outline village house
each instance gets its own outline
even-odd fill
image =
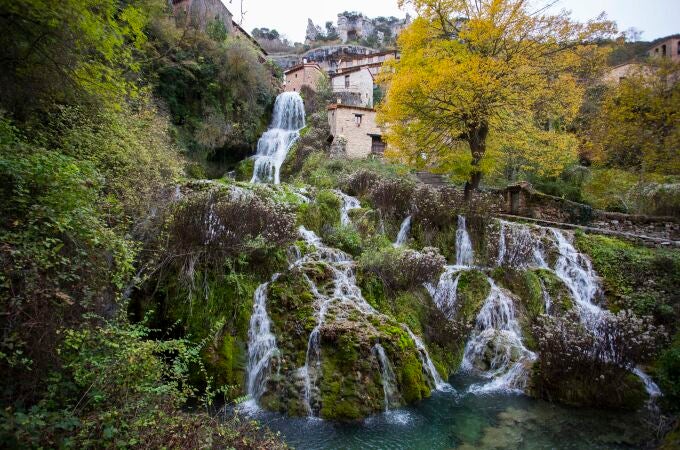
[[[654,57],[670,58],[673,62],[680,62],[680,34],[676,34],[657,40],[655,43],[647,52],[648,56]]]
[[[371,156],[382,156],[386,147],[382,137],[383,131],[376,125],[376,111],[370,108],[339,104],[329,105],[328,112],[328,117],[333,145],[338,150],[334,151],[350,158],[365,158]]]
[[[611,85],[620,83],[623,80],[628,77],[642,73],[646,74],[650,73],[650,69],[642,63],[636,62],[628,62],[613,67],[603,76],[601,81],[605,84]]]
[[[332,90],[336,98],[336,103],[371,108],[373,107],[373,98],[374,80],[373,75],[367,67],[357,67],[331,76],[331,82]]]
[[[324,77],[324,73],[318,64],[314,63],[302,63],[289,69],[284,72],[284,91],[289,92],[300,92],[303,87],[305,86],[313,91],[317,90],[319,80]]]
[[[340,73],[360,67],[367,67],[374,76],[378,74],[386,61],[397,59],[399,58],[399,54],[397,50],[390,50],[364,55],[349,55],[340,59],[335,69],[336,73]]]

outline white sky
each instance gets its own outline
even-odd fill
[[[338,13],[345,11],[358,11],[370,17],[383,16],[405,17],[405,12],[399,10],[396,0],[242,0],[245,13],[242,26],[249,32],[256,27],[264,27],[276,29],[292,41],[303,42],[308,18],[312,19],[314,23],[323,27],[326,21],[336,22]],[[633,27],[644,32],[642,36],[642,40],[651,40],[664,36],[680,32],[680,1],[676,0],[561,0],[554,8],[571,10],[575,19],[583,21],[596,17],[600,12],[605,11],[609,18],[616,21],[621,31]],[[222,0],[234,15],[234,20],[239,21],[241,0]]]

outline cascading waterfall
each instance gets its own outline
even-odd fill
[[[276,98],[271,126],[260,138],[257,145],[257,151],[255,157],[254,170],[251,183],[262,182],[272,182],[276,184],[280,184],[280,168],[284,161],[290,148],[299,136],[299,132],[305,125],[305,117],[303,100],[297,92],[284,92]]]
[[[265,390],[267,378],[269,374],[271,358],[278,353],[275,335],[271,332],[271,322],[266,308],[267,296],[269,284],[277,279],[280,274],[275,274],[269,282],[261,284],[255,291],[253,311],[250,320],[248,347],[248,361],[246,370],[247,378],[247,393],[253,403],[251,406],[256,406],[259,399]]]
[[[464,216],[460,215],[459,214],[456,233],[456,266],[471,266],[474,261],[474,256],[471,241],[466,226],[466,220]]]
[[[599,290],[599,285],[590,260],[574,248],[560,230],[550,229],[554,237],[559,254],[554,270],[556,275],[564,282],[570,291],[578,307],[583,323],[591,332],[595,332],[595,326],[604,317],[605,313],[600,307],[592,302]]]
[[[450,391],[453,389],[448,383],[444,382],[435,367],[430,357],[428,352],[421,339],[412,332],[409,327],[402,323],[403,328],[408,332],[415,345],[424,370],[429,376],[430,379],[433,384],[433,389],[444,391]]]
[[[408,238],[409,232],[410,232],[412,216],[408,215],[404,220],[401,225],[399,232],[393,245],[396,247],[403,246]]]
[[[327,312],[334,303],[341,303],[350,305],[363,314],[375,314],[376,312],[373,308],[363,297],[356,283],[353,267],[354,262],[349,255],[339,250],[325,246],[317,235],[303,227],[299,228],[300,235],[309,245],[314,247],[315,251],[303,257],[295,264],[302,266],[307,262],[325,262],[333,275],[333,290],[330,295],[320,292],[311,279],[305,277],[316,300],[316,324],[308,339],[308,344],[304,366],[299,369],[299,373],[304,381],[303,399],[309,416],[315,416],[318,412],[313,403],[317,383],[321,369],[321,330],[324,324]]]
[[[525,225],[499,220],[500,229],[498,247],[498,256],[496,262],[496,266],[506,265],[523,268],[528,267],[547,268],[548,265],[545,260],[542,239],[545,234],[545,229],[538,227],[531,228]]]
[[[442,313],[449,319],[453,319],[456,312],[457,290],[460,277],[464,269],[457,266],[447,266],[445,270],[442,274],[436,287],[429,285],[426,286],[435,304]]]
[[[521,391],[525,388],[529,372],[528,367],[536,359],[536,355],[525,347],[517,318],[513,300],[489,278],[490,291],[477,317],[475,327],[470,338],[465,347],[463,360],[461,366],[463,370],[479,373],[484,377],[492,379],[489,383],[471,386],[470,391],[478,393],[497,391],[505,391],[512,392]]]
[[[593,333],[595,337],[599,338],[596,327],[599,322],[605,319],[608,313],[592,302],[599,291],[598,279],[590,261],[586,256],[578,252],[560,230],[550,229],[553,234],[559,252],[559,256],[554,269],[555,273],[568,287],[579,309],[581,320],[585,327]],[[641,379],[649,396],[653,399],[661,395],[661,391],[651,378],[640,369],[636,367],[631,372]]]
[[[379,363],[381,371],[381,382],[383,387],[384,395],[385,411],[390,411],[390,405],[399,405],[400,403],[399,399],[400,397],[397,386],[396,377],[391,363],[385,352],[384,348],[378,343],[376,343],[373,348],[373,353]]]
[[[305,365],[298,370],[299,374],[304,382],[303,398],[308,414],[314,417],[318,412],[314,399],[316,392],[316,388],[321,369],[321,344],[320,339],[327,312],[334,304],[342,304],[351,306],[364,315],[378,314],[376,310],[366,301],[357,285],[354,270],[354,262],[349,255],[339,250],[325,246],[320,238],[312,231],[300,226],[299,233],[308,245],[314,247],[314,251],[306,255],[294,264],[302,267],[306,262],[324,262],[331,271],[333,278],[332,293],[321,292],[310,278],[305,277],[316,300],[316,324],[309,337],[305,361]],[[423,367],[423,371],[429,376],[434,389],[445,390],[451,390],[450,386],[442,380],[435,368],[423,343],[407,326],[403,325],[413,340]],[[355,198],[342,194],[343,202],[342,209],[346,212],[359,202]],[[385,373],[386,365],[381,363],[381,371]],[[388,376],[383,373],[383,380]]]
[[[354,209],[358,209],[361,207],[360,202],[357,198],[348,195],[336,189],[335,193],[340,196],[342,201],[341,208],[341,224],[344,226],[348,226],[351,224],[351,220],[349,216],[349,211]]]

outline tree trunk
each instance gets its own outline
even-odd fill
[[[470,127],[468,131],[468,142],[470,147],[472,158],[472,168],[469,181],[466,182],[464,192],[466,201],[470,201],[472,197],[472,192],[478,189],[482,176],[481,170],[478,168],[486,150],[486,140],[488,133],[488,124],[482,123]]]

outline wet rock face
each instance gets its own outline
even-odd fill
[[[397,401],[406,403],[419,400],[429,395],[431,389],[414,344],[400,324],[380,313],[361,310],[351,298],[351,285],[337,291],[332,268],[327,263],[318,261],[294,269],[280,276],[269,288],[268,308],[277,338],[279,353],[271,362],[271,373],[266,390],[260,401],[261,406],[291,415],[316,415],[326,419],[355,420],[386,409],[386,404],[380,362],[372,348],[380,342],[394,371],[398,392]],[[319,326],[318,313],[324,307],[323,320]],[[319,337],[311,337],[317,328]]]

